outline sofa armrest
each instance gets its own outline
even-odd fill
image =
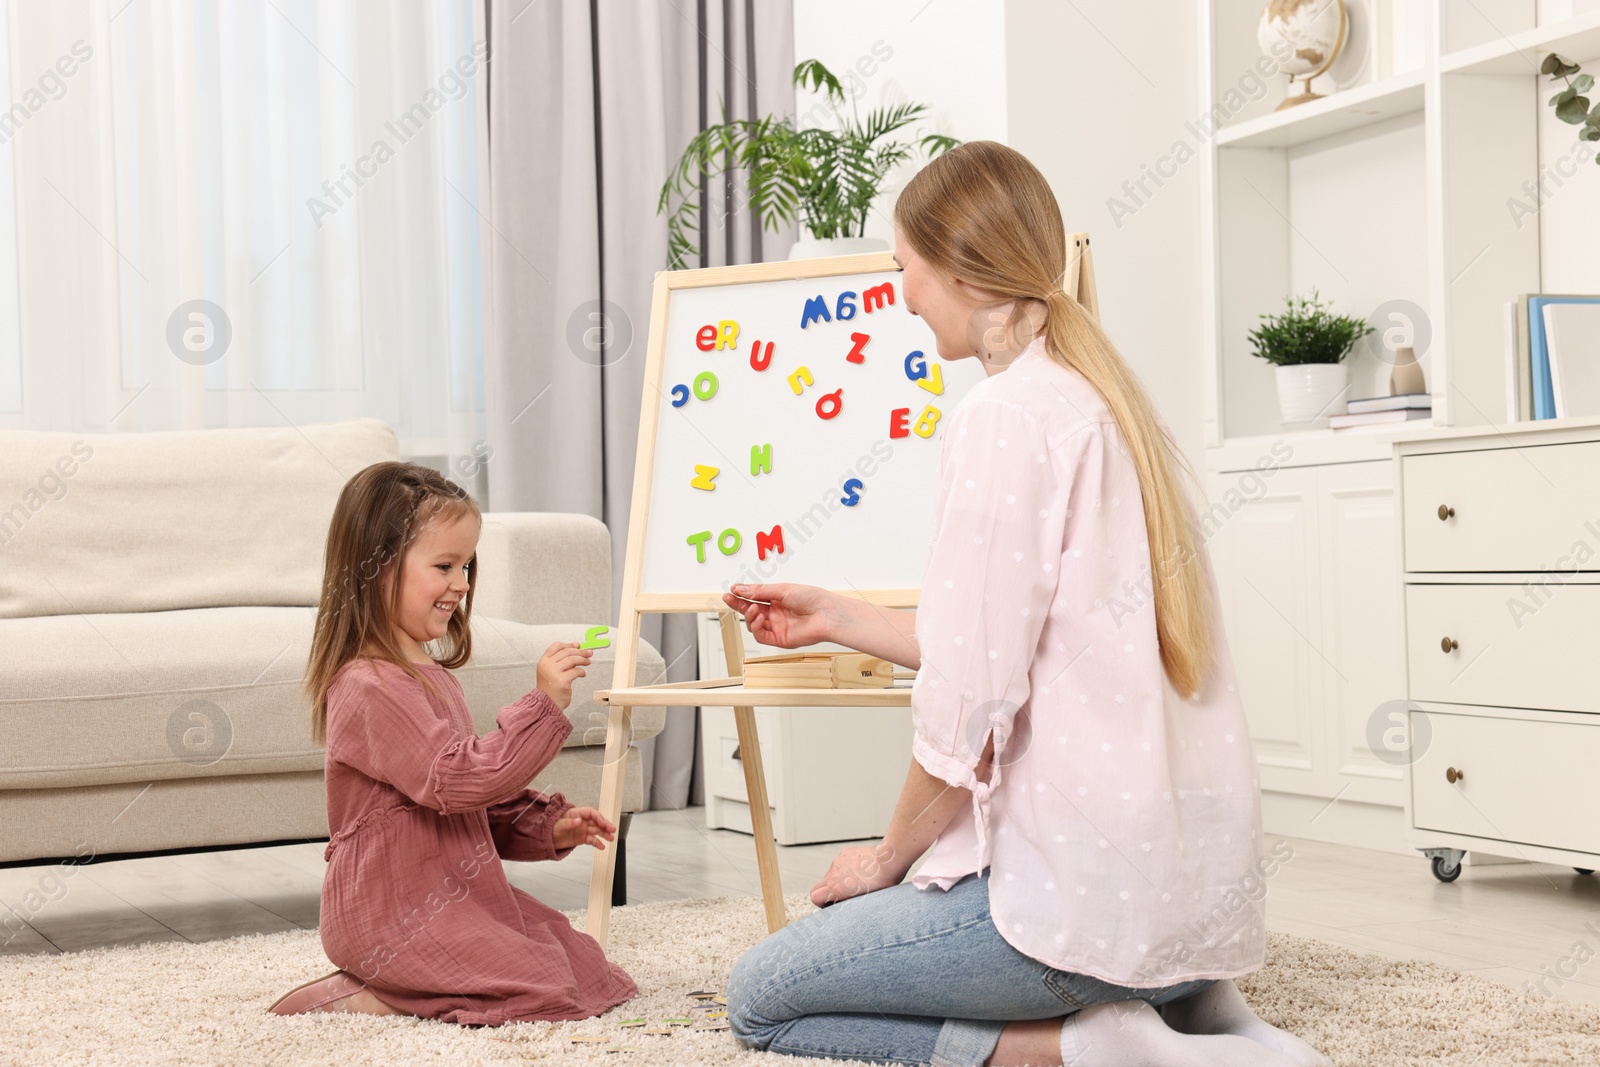
[[[611,617],[611,543],[609,531],[599,520],[584,514],[561,513],[485,512],[477,552],[482,581],[475,577],[473,612],[531,625],[562,623],[609,624]]]

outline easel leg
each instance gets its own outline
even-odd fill
[[[785,926],[787,919],[779,871],[757,726],[753,707],[736,707],[734,712],[751,816],[752,830],[756,851],[769,932],[774,933]]]
[[[786,925],[787,920],[777,859],[758,731],[754,711],[752,707],[735,707],[734,713],[751,817],[752,829],[770,934]],[[719,622],[729,676],[742,676],[744,669],[744,642],[739,616],[731,611],[719,611]]]
[[[620,828],[625,764],[631,736],[631,708],[612,706],[609,713],[605,751],[605,762],[602,773],[599,810],[608,821]],[[608,848],[595,850],[586,920],[586,932],[604,948],[607,940],[612,883],[619,842],[612,842]]]

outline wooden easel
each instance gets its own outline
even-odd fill
[[[666,341],[667,307],[671,289],[688,286],[781,280],[794,277],[794,264],[780,262],[685,272],[656,273],[619,621],[614,637],[615,663],[612,689],[595,692],[594,701],[609,708],[605,756],[600,791],[600,812],[614,824],[620,819],[625,759],[631,738],[631,711],[636,706],[684,707],[722,706],[733,707],[769,932],[780,930],[787,922],[755,713],[755,707],[910,707],[910,688],[869,689],[747,688],[743,685],[744,645],[740,618],[714,593],[665,594],[640,591],[662,385],[660,356]],[[635,673],[643,612],[705,612],[719,613],[728,677],[639,686]],[[595,851],[585,931],[604,947],[607,941],[616,852],[614,846]],[[1099,317],[1087,234],[1073,234],[1062,288]],[[916,608],[920,589],[835,590],[888,609]],[[892,255],[886,252],[872,256],[841,257],[854,272],[897,271]],[[826,271],[831,261],[817,260],[813,265]]]

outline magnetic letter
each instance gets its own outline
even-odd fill
[[[742,543],[742,538],[736,529],[728,528],[720,534],[717,542],[719,550],[725,555],[730,555],[738,551]],[[727,542],[731,535],[732,541],[731,545]]]
[[[858,504],[860,499],[859,491],[864,487],[864,483],[858,478],[850,478],[843,485],[843,489],[846,495],[841,499],[841,503],[846,506],[854,506]]]
[[[819,295],[807,300],[803,310],[801,328],[805,329],[812,321],[831,321],[831,316],[823,296]]]
[[[864,346],[870,339],[870,335],[862,333],[852,333],[851,338],[853,346],[847,356],[847,361],[861,365],[864,361]]]
[[[802,391],[801,380],[806,385],[813,385],[814,381],[808,367],[802,366],[788,376],[788,381],[792,390],[796,395],[800,395]]]
[[[907,437],[910,431],[908,425],[910,407],[893,409],[891,413],[889,434],[891,439]]]
[[[937,363],[926,368],[925,372],[926,376],[917,382],[918,386],[928,391],[934,395],[943,395],[942,369]]]
[[[914,428],[914,432],[925,439],[931,436],[941,415],[940,411],[930,404],[922,412]]]
[[[717,335],[716,327],[708,324],[699,329],[696,336],[696,346],[703,351],[711,351],[715,346]]]
[[[762,343],[758,340],[753,343],[750,358],[750,366],[757,371],[764,371],[770,364],[773,354],[774,342],[766,342],[765,355],[762,357]]]
[[[854,318],[857,310],[853,299],[857,294],[853,291],[843,291],[836,300],[835,318],[840,321],[844,321]]]
[[[763,445],[751,447],[750,472],[752,476],[762,473],[772,473],[772,446],[770,442]]]
[[[819,417],[826,420],[836,417],[842,409],[842,387],[831,393],[825,394],[817,401],[816,410]]]
[[[915,350],[908,354],[904,362],[904,368],[907,378],[912,381],[918,381],[928,376],[929,371],[922,351]]]
[[[718,388],[718,377],[712,372],[706,371],[698,375],[694,381],[694,393],[697,398],[703,401],[708,400],[716,395]]]
[[[863,308],[865,312],[870,313],[886,304],[895,305],[895,297],[893,283],[886,281],[877,286],[866,289],[863,293]]]
[[[689,391],[688,386],[681,384],[676,384],[670,390],[673,397],[671,405],[676,408],[682,407],[689,400]]]
[[[711,531],[705,530],[688,536],[687,543],[695,548],[697,562],[705,563],[705,554],[704,545],[711,535]]]
[[[733,320],[720,320],[718,324],[718,334],[715,346],[716,350],[731,349],[736,349],[737,338],[739,331],[739,324]]]
[[[697,489],[711,491],[715,490],[714,480],[720,472],[719,468],[696,464],[695,468],[696,475],[691,481],[691,486]]]
[[[607,633],[609,628],[603,625],[587,627],[584,639],[580,645],[580,649],[592,649],[610,647],[609,639],[603,636]]]
[[[784,552],[783,536],[781,524],[774,526],[771,531],[765,532],[757,531],[756,540],[758,555],[758,560],[764,560],[768,551],[776,551],[779,555]]]

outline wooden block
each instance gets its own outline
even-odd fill
[[[782,688],[786,687],[830,689],[851,688],[892,688],[894,677],[894,665],[886,660],[860,652],[809,652],[745,658],[743,676],[745,688]]]

